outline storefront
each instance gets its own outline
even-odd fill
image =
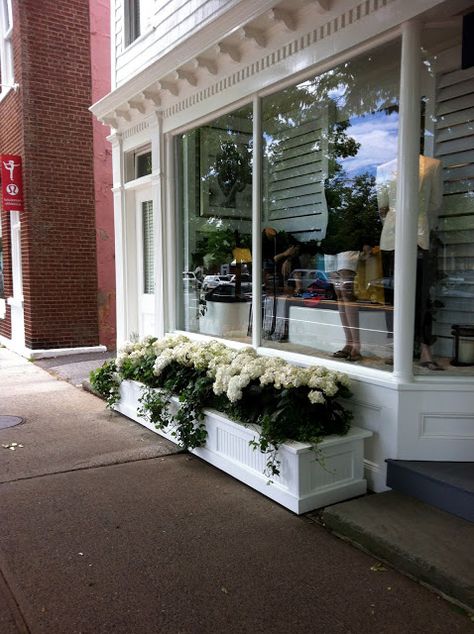
[[[197,24],[194,34],[177,42],[153,63],[146,55],[160,34],[159,9],[149,20],[155,28],[118,53],[115,67],[117,88],[91,109],[98,118],[112,127],[116,244],[118,345],[131,337],[180,331],[197,338],[220,337],[234,346],[253,345],[261,354],[278,355],[299,364],[321,364],[346,371],[353,379],[354,396],[350,404],[359,426],[375,432],[366,447],[365,466],[370,488],[379,491],[385,487],[385,458],[468,461],[474,457],[474,68],[467,36],[474,10],[472,2],[373,0],[361,3],[339,0],[333,2],[271,3],[252,14],[246,2],[232,3],[210,23]]]

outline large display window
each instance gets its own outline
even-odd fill
[[[397,166],[399,69],[400,46],[396,43],[346,63],[297,85],[265,98],[262,105],[263,148],[263,276],[265,287],[262,344],[308,354],[316,354],[354,363],[369,363],[385,369],[391,366],[393,355],[393,309],[394,242],[387,237],[392,231],[392,218],[385,201],[385,190],[389,188],[391,197],[396,197],[396,181],[388,183],[386,175]]]
[[[430,41],[426,32],[425,55],[422,66],[423,122],[420,147],[418,236],[415,335],[415,373],[448,372],[458,374],[471,374],[474,367],[474,116],[473,110],[474,98],[473,68],[462,68],[461,38],[458,34],[457,45],[440,51],[438,42]]]
[[[400,68],[400,44],[397,40],[327,71],[262,98],[258,116],[262,151],[254,171],[261,179],[261,200],[252,202],[253,138],[254,111],[252,103],[178,136],[179,329],[294,352],[385,370],[393,369],[394,303],[396,230],[399,180],[398,147]],[[428,374],[443,371],[470,373],[474,364],[474,327],[472,323],[474,279],[472,169],[472,70],[459,68],[459,46],[423,62],[419,162],[419,186],[416,275],[405,291],[416,297],[414,360],[415,373]],[[252,333],[252,297],[261,314],[261,331]],[[261,249],[252,254],[252,246],[260,241]],[[260,210],[258,222],[251,216]]]
[[[206,334],[250,343],[252,292],[252,142],[252,109],[250,105],[223,116],[178,138],[179,174],[180,244],[185,246],[179,253],[181,277],[179,281],[180,311],[178,322],[181,329],[191,332]]]

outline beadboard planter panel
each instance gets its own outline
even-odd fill
[[[364,440],[373,434],[369,431],[352,427],[346,436],[327,436],[314,451],[311,444],[289,441],[281,445],[278,452],[280,475],[273,477],[271,485],[264,473],[266,461],[265,455],[249,446],[249,442],[258,436],[258,427],[245,427],[212,410],[206,410],[205,423],[208,436],[205,446],[191,450],[193,454],[208,462],[292,511],[299,514],[366,493],[366,481],[363,475]],[[171,432],[159,430],[137,414],[138,401],[142,388],[142,384],[131,381],[123,381],[120,387],[120,400],[115,406],[116,410],[175,443]],[[178,399],[172,399],[174,407],[178,407]]]

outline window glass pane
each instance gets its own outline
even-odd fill
[[[3,7],[4,23],[4,32],[6,33],[11,29],[12,23],[12,21],[11,0],[2,0]]]
[[[248,342],[251,319],[252,272],[251,238],[252,220],[252,107],[247,106],[178,137],[180,171],[179,186],[179,218],[181,223],[179,291],[181,311],[178,324],[181,329]]]
[[[12,31],[12,23],[11,4],[5,0],[0,0],[0,83],[5,84],[0,89],[0,93],[7,91],[9,86],[13,83],[13,68],[12,45],[11,39]]]
[[[147,175],[151,174],[152,170],[152,162],[151,151],[142,154],[136,155],[135,160],[135,170],[136,172],[135,177],[138,178]]]
[[[472,374],[474,369],[474,108],[473,68],[461,69],[460,32],[457,47],[453,47],[453,38],[447,36],[445,51],[438,38],[434,40],[432,34],[425,32],[424,37],[426,56],[423,65],[422,80],[425,116],[422,122],[422,138],[419,169],[420,191],[418,226],[417,288],[415,326],[415,373],[427,374],[442,371],[458,374]],[[430,55],[430,49],[437,52]]]
[[[125,26],[126,36],[126,45],[130,44],[140,36],[140,0],[126,0]]]
[[[143,248],[144,294],[154,294],[154,236],[153,213],[153,208],[152,201],[146,201],[142,203]]]
[[[395,181],[397,153],[399,70],[400,48],[398,42],[339,66],[332,70],[263,99],[263,206],[262,210],[264,295],[262,345],[351,361],[388,369],[392,358],[393,307],[394,219]]]

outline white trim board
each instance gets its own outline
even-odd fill
[[[60,357],[70,355],[92,353],[107,352],[107,347],[103,345],[85,347],[69,348],[33,349],[25,347],[18,349],[15,348],[12,341],[4,336],[0,335],[0,344],[26,358],[34,360],[38,359]]]

